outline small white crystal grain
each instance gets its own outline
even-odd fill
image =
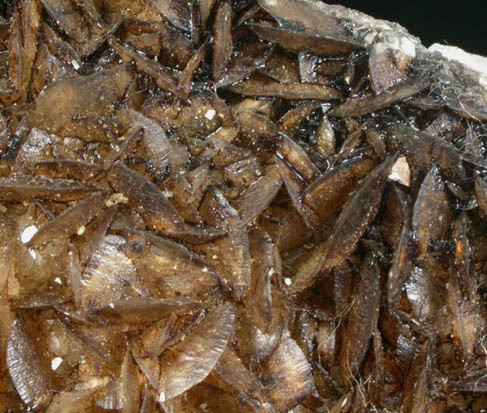
[[[394,164],[388,177],[388,179],[394,181],[398,182],[407,187],[411,186],[410,185],[410,171],[408,163],[406,157],[399,157]]]
[[[53,371],[57,370],[58,367],[62,364],[63,360],[61,357],[55,357],[55,358],[51,360],[51,368]]]
[[[32,225],[25,228],[21,235],[21,240],[24,244],[28,243],[37,232],[38,230],[36,226]]]
[[[216,114],[216,111],[214,109],[210,109],[206,112],[205,117],[205,118],[211,121],[212,120],[213,120]]]

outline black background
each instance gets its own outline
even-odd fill
[[[450,2],[446,1],[441,2],[425,0],[421,1],[392,1],[386,2],[370,0],[366,1],[356,1],[346,0],[327,3],[338,4],[356,9],[377,18],[385,19],[399,23],[412,34],[419,37],[425,46],[430,46],[433,42],[458,46],[469,52],[487,56],[487,2],[483,0],[473,0]]]

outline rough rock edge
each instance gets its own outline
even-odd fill
[[[430,58],[438,63],[442,61],[449,66],[453,73],[457,74],[462,71],[462,76],[482,86],[487,98],[487,57],[469,53],[458,47],[445,45],[436,43],[427,48],[421,43],[420,39],[412,35],[404,28],[398,24],[384,20],[376,19],[361,12],[338,5],[321,4],[316,2],[316,6],[328,13],[346,21],[351,28],[355,38],[362,36],[362,42],[365,47],[369,47],[376,42],[381,41],[394,50],[398,50],[413,58],[417,54],[426,59]],[[312,0],[301,0],[307,2]]]
[[[413,59],[417,59],[423,69],[431,69],[435,71],[441,68],[446,72],[465,79],[465,87],[457,91],[457,95],[468,96],[479,100],[479,92],[486,97],[482,99],[487,106],[487,58],[481,56],[468,53],[457,47],[434,44],[429,49],[424,46],[419,38],[410,34],[407,29],[396,23],[374,18],[362,12],[339,5],[331,5],[318,0],[259,0],[259,4],[272,15],[275,10],[291,2],[301,3],[306,8],[313,11],[314,17],[310,17],[315,26],[307,28],[327,36],[329,29],[323,24],[320,28],[316,23],[322,16],[324,21],[330,18],[340,21],[339,25],[341,30],[349,40],[359,44],[368,49],[378,43],[382,43],[385,47],[395,51],[399,51]],[[298,26],[307,25],[296,15],[296,20],[292,22]],[[481,91],[477,86],[475,94],[468,90],[473,84],[481,86]],[[278,20],[283,26],[289,25],[290,21],[285,22],[279,19]]]

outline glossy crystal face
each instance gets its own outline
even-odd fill
[[[479,73],[428,50],[402,27],[338,6],[310,0],[201,0],[188,3],[180,0],[125,1],[25,0],[0,8],[0,299],[0,411],[95,412],[300,412],[397,411],[410,412],[479,411],[485,403],[487,214],[487,95]]]

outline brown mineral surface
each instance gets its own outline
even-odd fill
[[[54,413],[119,411],[124,413],[339,412],[485,412],[487,407],[487,70],[486,60],[440,44],[427,49],[401,26],[318,0],[22,0],[5,2],[0,20],[0,413],[30,411]]]

